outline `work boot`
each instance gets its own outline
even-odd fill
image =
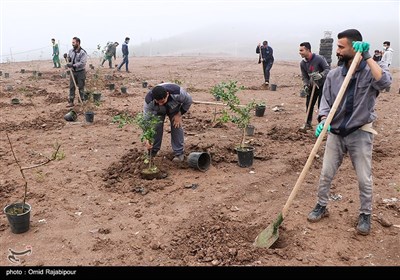
[[[183,162],[184,160],[184,154],[180,154],[182,155],[176,155],[173,159],[172,161],[175,162]]]
[[[359,216],[358,223],[356,229],[358,234],[364,235],[368,235],[370,232],[371,225],[370,224],[370,214],[366,214],[362,213]]]
[[[69,101],[66,107],[68,108],[73,107],[74,107],[74,103],[70,101],[70,103]]]
[[[328,217],[329,215],[328,208],[327,210],[326,206],[321,206],[318,202],[314,209],[310,212],[307,218],[308,221],[311,222],[317,222],[323,218],[324,217]]]

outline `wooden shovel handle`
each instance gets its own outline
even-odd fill
[[[83,104],[83,103],[80,96],[79,89],[77,85],[73,74],[73,70],[71,69],[69,69],[71,78],[72,78],[75,88],[75,92],[78,88],[78,99],[81,104]]]
[[[223,106],[227,106],[227,104],[214,102],[204,101],[197,101],[193,100],[192,103],[197,104],[215,105]],[[245,107],[245,105],[236,105],[239,107]]]
[[[309,169],[320,146],[327,131],[327,129],[331,122],[341,101],[344,94],[350,81],[350,80],[354,73],[356,68],[360,61],[361,53],[357,52],[347,73],[342,85],[336,98],[328,115],[326,120],[322,131],[317,139],[304,167],[286,203],[283,208],[282,212],[282,216],[284,219],[292,202],[297,193],[297,192],[305,177],[305,176]]]
[[[307,124],[308,117],[310,110],[311,106],[315,91],[316,87],[316,85],[317,84],[313,83],[312,91],[310,96],[309,103],[307,109],[306,115],[305,124]]]

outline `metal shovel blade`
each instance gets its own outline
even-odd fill
[[[275,243],[279,236],[279,227],[283,220],[282,214],[280,214],[277,219],[273,224],[271,224],[260,233],[256,238],[254,243],[252,244],[256,247],[263,248],[269,248]]]

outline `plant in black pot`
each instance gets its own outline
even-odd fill
[[[119,123],[118,127],[121,128],[126,125],[134,123],[142,129],[141,140],[142,142],[147,141],[151,144],[153,143],[156,132],[156,127],[160,120],[158,116],[151,113],[143,114],[145,113],[138,113],[134,118],[127,113],[124,112],[113,117],[113,123]],[[144,156],[144,163],[147,164],[147,168],[143,169],[141,173],[142,178],[150,180],[156,178],[160,178],[161,173],[158,167],[154,165],[153,158],[151,152],[146,152]]]
[[[21,174],[24,181],[24,193],[22,202],[18,202],[7,205],[4,209],[4,213],[5,213],[10,224],[11,230],[15,234],[23,233],[29,230],[30,225],[30,221],[31,205],[26,202],[27,193],[28,189],[28,183],[25,176],[24,171],[30,169],[36,168],[44,165],[54,160],[58,160],[63,158],[66,156],[61,152],[59,150],[61,145],[57,144],[55,146],[55,152],[53,152],[52,156],[45,161],[39,164],[27,167],[22,167],[16,157],[11,140],[7,132],[6,134],[10,147],[13,156],[16,163],[19,168]]]
[[[257,117],[261,117],[264,116],[265,110],[266,110],[266,106],[265,102],[258,102],[260,103],[256,103],[255,110],[255,114]]]
[[[160,119],[158,116],[151,113],[138,113],[134,119],[134,123],[139,126],[142,130],[141,139],[142,142],[147,141],[151,144],[153,143],[156,132],[156,127],[159,122],[160,124]],[[160,171],[157,166],[154,165],[153,158],[151,152],[147,152],[145,155],[145,159],[144,162],[149,166],[142,170],[141,174],[144,179],[153,179],[159,177]]]
[[[94,103],[99,102],[100,102],[101,98],[101,89],[103,89],[105,85],[104,81],[100,78],[100,71],[98,68],[89,78],[87,81],[87,87],[86,96],[83,97],[82,100],[88,100],[92,99]]]
[[[240,90],[244,89],[244,87],[238,87],[236,82],[230,81],[232,82],[226,83],[227,82],[222,82],[214,86],[210,91],[214,98],[218,101],[222,100],[223,102],[227,102],[231,98]],[[231,119],[229,113],[226,109],[217,112],[217,107],[214,107],[213,118],[212,122],[214,127],[219,126],[230,121],[231,121]],[[217,118],[217,115],[221,116]]]
[[[246,129],[250,122],[251,118],[250,112],[255,108],[256,103],[253,101],[245,105],[240,104],[240,100],[237,96],[237,93],[244,87],[238,87],[236,81],[231,81],[228,83],[221,83],[220,85],[222,90],[218,93],[223,102],[227,104],[230,112],[229,113],[224,109],[224,116],[229,115],[230,120],[237,125],[241,132],[242,137],[239,145],[234,148],[238,155],[238,163],[240,167],[250,167],[253,163],[254,153],[254,147],[246,145]]]

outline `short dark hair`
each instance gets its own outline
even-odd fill
[[[131,38],[127,37],[126,36],[125,41],[130,40],[130,39]]]
[[[54,37],[53,39],[52,37],[51,41],[55,41]]]
[[[263,41],[263,45],[269,44],[268,43],[268,41]]]
[[[389,46],[390,46],[390,42],[389,41],[386,41],[382,43],[385,44]]]
[[[308,42],[303,42],[299,45],[302,46],[311,51],[311,44]]]
[[[152,90],[152,94],[154,99],[158,101],[158,100],[162,100],[163,99],[167,96],[167,91],[163,88],[165,87],[159,86],[155,86]]]
[[[350,42],[351,43],[354,41],[362,41],[363,39],[361,34],[358,30],[354,29],[348,29],[344,31],[339,33],[338,35],[338,39],[347,38]]]
[[[81,41],[78,37],[77,37],[73,37],[73,40],[76,40],[80,45]]]

